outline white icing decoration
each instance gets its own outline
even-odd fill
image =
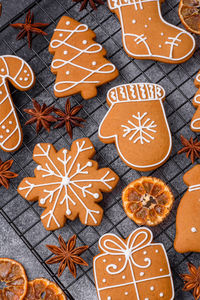
[[[60,33],[59,36],[62,37],[63,35],[63,33]]]
[[[6,126],[4,125],[2,125],[2,129],[6,129]]]
[[[71,207],[75,206],[77,202],[85,212],[85,218],[84,223],[88,224],[88,218],[90,218],[94,224],[97,224],[96,214],[97,215],[101,214],[99,210],[95,210],[90,208],[91,203],[87,197],[94,199],[96,199],[100,196],[96,192],[98,188],[98,183],[102,186],[104,190],[111,191],[112,187],[111,183],[117,179],[110,176],[111,170],[107,169],[101,169],[101,173],[100,178],[90,178],[90,167],[92,166],[92,162],[88,161],[87,163],[83,162],[81,165],[80,158],[82,152],[86,152],[93,149],[93,146],[91,142],[84,139],[75,141],[73,148],[75,152],[73,158],[68,153],[67,157],[68,152],[65,148],[57,159],[63,166],[63,168],[58,169],[50,154],[51,144],[36,144],[37,154],[34,154],[34,158],[40,159],[44,157],[47,162],[44,166],[38,165],[37,171],[42,173],[40,178],[45,178],[45,181],[40,180],[40,183],[33,183],[27,178],[22,186],[19,187],[19,191],[26,191],[25,198],[29,197],[31,193],[34,189],[43,188],[43,192],[47,195],[42,199],[43,203],[50,202],[54,203],[51,209],[47,213],[42,215],[41,219],[47,219],[47,228],[49,228],[52,221],[54,221],[57,227],[61,227],[55,216],[55,211],[58,206],[65,205],[67,215],[71,214]],[[53,177],[52,182],[50,178],[48,183],[48,177]],[[59,196],[64,193],[64,197]],[[93,186],[95,182],[96,187]],[[81,178],[79,179],[80,174]]]
[[[21,77],[18,79],[21,81],[24,79]]]
[[[109,140],[114,138],[116,147],[118,152],[120,156],[127,165],[133,168],[140,168],[141,172],[144,169],[154,169],[161,165],[169,156],[171,152],[172,146],[172,138],[168,123],[165,112],[163,104],[163,100],[165,97],[165,90],[160,86],[156,84],[150,83],[145,83],[147,95],[148,94],[146,99],[142,99],[145,106],[145,101],[159,101],[163,115],[168,135],[169,144],[168,148],[161,158],[160,161],[156,161],[155,163],[147,165],[142,164],[134,164],[134,162],[127,159],[127,158],[122,152],[120,148],[119,139],[119,135],[117,132],[112,135],[107,135],[104,132],[104,123],[109,116],[110,113],[114,106],[119,104],[117,103],[128,102],[133,102],[133,107],[135,102],[141,102],[141,89],[139,82],[134,84],[128,84],[122,85],[115,87],[108,91],[107,96],[107,101],[110,107],[108,111],[101,122],[98,132],[99,136],[106,144],[108,139]],[[120,101],[121,93],[121,88],[126,88],[129,90],[129,94],[126,99]],[[132,97],[133,91],[134,91],[135,98]]]
[[[144,276],[144,272],[140,272],[140,275],[141,277]]]
[[[160,252],[156,249],[155,252],[156,253]]]
[[[198,230],[194,227],[192,227],[191,230],[192,233],[196,233],[197,231]]]
[[[149,300],[149,298],[145,298],[144,300]]]
[[[196,184],[198,185],[189,186],[188,191],[190,192],[198,190],[200,190],[200,184]]]
[[[104,264],[106,261],[106,259],[103,259]]]
[[[161,10],[160,0],[123,0],[125,1],[118,0],[112,1],[114,0],[108,0],[108,5],[111,10],[118,10],[119,19],[121,24],[123,44],[126,51],[129,55],[135,58],[158,58],[167,59],[175,63],[183,60],[189,57],[193,52],[195,48],[196,44],[194,37],[189,33],[185,30],[174,25],[169,23],[163,19],[162,15]],[[179,32],[176,36],[166,37],[164,44],[169,47],[165,50],[169,50],[168,55],[160,55],[156,54],[154,49],[154,54],[151,50],[148,41],[149,37],[143,35],[145,34],[140,35],[133,33],[134,31],[130,32],[126,32],[126,26],[123,25],[125,24],[124,15],[122,8],[126,6],[130,6],[133,11],[132,14],[134,14],[134,10],[138,11],[139,10],[143,10],[146,2],[157,2],[157,6],[158,12],[160,19],[160,21],[169,27],[175,29],[175,32]],[[182,47],[182,44],[180,38],[181,35],[185,35],[189,36],[192,41],[192,48],[188,50],[188,51],[185,55],[180,57],[174,58],[173,53],[175,47]],[[135,53],[130,50],[127,44],[127,35],[129,38],[133,36],[133,40],[138,44],[143,43],[148,53],[147,54],[139,53]],[[149,17],[149,21],[150,19],[152,17]]]
[[[169,263],[165,249],[162,244],[158,244],[152,243],[153,236],[151,231],[147,228],[143,227],[144,228],[138,228],[129,235],[126,242],[120,238],[116,235],[111,233],[106,234],[101,237],[99,241],[99,247],[102,253],[98,255],[94,258],[93,269],[94,267],[94,275],[98,297],[98,298],[102,300],[100,292],[103,291],[120,287],[124,287],[127,283],[117,284],[104,287],[99,287],[97,272],[96,268],[97,262],[101,257],[108,256],[110,257],[113,256],[113,261],[117,255],[124,255],[124,266],[122,267],[114,264],[110,264],[105,267],[105,271],[110,275],[115,276],[113,275],[123,274],[127,267],[130,271],[132,276],[132,281],[131,278],[127,284],[131,287],[132,284],[137,297],[133,299],[135,300],[149,299],[147,298],[141,298],[142,295],[139,295],[137,283],[141,284],[143,282],[149,282],[162,279],[163,278],[169,278],[171,284],[172,294],[170,300],[174,299],[174,292],[172,276],[170,269]],[[147,269],[153,264],[149,257],[146,264],[142,265],[138,264],[133,257],[133,254],[139,252],[147,247],[149,248],[150,246],[155,247],[156,245],[162,248],[164,253],[166,262],[168,266],[168,272],[164,275],[135,280],[134,269]],[[165,295],[161,292],[158,296],[162,297]],[[152,285],[151,287],[152,292],[154,287]]]
[[[65,54],[63,55],[65,55],[69,54],[68,53],[67,49],[66,51],[65,49],[63,53]]]
[[[123,274],[122,279],[125,279],[127,277],[124,275]]]
[[[9,124],[12,125],[14,123],[11,121],[9,121]]]
[[[162,45],[159,45],[159,48],[162,48]]]
[[[109,297],[108,295],[107,300],[112,300],[110,296]]]
[[[156,133],[156,131],[155,129],[157,126],[154,121],[151,121],[150,118],[146,117],[147,116],[147,112],[145,112],[142,116],[139,111],[137,115],[138,116],[132,115],[132,116],[134,120],[132,121],[128,120],[128,124],[130,125],[121,125],[121,127],[125,129],[123,129],[124,133],[123,136],[124,138],[128,136],[130,141],[133,141],[134,144],[138,142],[140,142],[142,144],[146,143],[150,143],[151,140],[154,140],[154,135],[153,137],[152,133]]]
[[[96,61],[93,61],[92,64],[94,66],[98,65],[97,64]]]
[[[67,20],[66,25],[69,26],[71,22],[69,20],[68,22]]]
[[[150,21],[153,19],[150,17],[147,19]]]
[[[69,75],[70,73],[70,71],[66,71],[66,75]]]
[[[147,251],[144,251],[143,254],[146,255],[147,253]]]
[[[2,67],[1,72],[4,72],[6,70],[3,68]]]
[[[164,34],[165,33],[161,32],[161,36],[164,36]]]
[[[121,261],[123,259],[119,258],[118,261]]]
[[[156,290],[155,289],[154,286],[151,286],[150,289],[152,291]]]
[[[164,269],[160,268],[160,272],[164,271],[162,270]]]
[[[88,31],[88,26],[83,24],[79,24],[74,30],[66,29],[55,29],[55,31],[66,33],[68,34],[64,40],[55,39],[51,41],[50,46],[51,48],[56,49],[64,45],[75,51],[74,57],[67,60],[59,59],[54,59],[51,64],[52,68],[56,70],[68,65],[68,66],[72,66],[78,69],[87,71],[88,74],[79,81],[69,81],[65,80],[55,83],[54,90],[61,93],[65,91],[69,91],[78,85],[83,83],[99,85],[100,81],[94,81],[90,80],[91,76],[95,74],[109,74],[113,73],[116,69],[114,65],[110,63],[107,63],[98,67],[97,69],[90,69],[89,67],[85,67],[77,63],[75,59],[80,59],[81,56],[85,54],[96,54],[102,52],[103,48],[100,44],[94,43],[90,45],[84,49],[78,48],[70,44],[68,41],[71,37],[77,33],[83,33]],[[83,40],[81,44],[85,45],[88,43],[86,40]]]
[[[0,92],[1,96],[3,92],[1,90]]]
[[[8,129],[6,129],[6,133],[9,133],[11,131]]]
[[[106,281],[106,279],[103,279],[102,282],[105,283]]]
[[[128,292],[123,293],[126,295],[128,295]]]
[[[3,135],[0,135],[0,138],[3,139]]]
[[[148,28],[148,26],[149,25],[145,24],[145,28]]]
[[[133,24],[136,24],[136,20],[134,18],[132,21]]]
[[[27,73],[27,70],[25,68],[24,73]]]

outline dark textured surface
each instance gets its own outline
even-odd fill
[[[64,228],[53,233],[46,231],[41,224],[39,216],[42,210],[38,207],[38,203],[28,203],[17,194],[16,188],[23,177],[33,174],[33,169],[35,165],[32,161],[32,151],[35,144],[42,141],[54,143],[58,149],[64,146],[70,147],[71,142],[64,129],[52,131],[49,135],[43,130],[37,137],[34,126],[23,127],[24,139],[22,147],[15,153],[11,155],[0,151],[0,157],[4,160],[12,157],[14,161],[13,170],[19,173],[19,177],[13,180],[8,191],[0,187],[0,256],[10,257],[23,263],[30,279],[37,277],[44,276],[57,282],[77,300],[97,300],[92,271],[92,257],[98,253],[97,243],[100,236],[109,230],[125,237],[137,226],[125,216],[121,202],[121,192],[124,186],[134,179],[139,178],[142,174],[126,167],[119,158],[114,145],[102,145],[97,136],[98,125],[107,111],[106,100],[106,92],[112,86],[127,82],[151,81],[160,84],[166,89],[167,95],[165,107],[173,137],[173,148],[170,160],[157,170],[148,174],[159,177],[169,184],[176,198],[175,204],[172,212],[165,222],[153,229],[155,241],[163,243],[167,250],[173,274],[177,300],[193,299],[192,295],[181,291],[183,284],[178,274],[187,271],[186,261],[200,265],[200,254],[195,253],[181,254],[176,253],[173,247],[173,242],[175,234],[175,220],[176,210],[181,197],[186,190],[181,177],[191,166],[190,160],[186,159],[184,155],[176,155],[181,146],[180,141],[180,134],[184,134],[188,138],[195,135],[190,131],[189,124],[194,111],[191,101],[196,90],[193,84],[194,77],[200,68],[199,49],[188,62],[179,66],[130,59],[123,50],[121,43],[121,33],[120,26],[115,16],[108,10],[107,5],[100,7],[97,12],[93,12],[89,9],[79,13],[79,5],[74,4],[71,0],[3,0],[3,11],[0,21],[0,54],[15,54],[25,59],[32,67],[37,77],[36,85],[31,91],[24,93],[14,90],[12,95],[19,114],[20,120],[23,126],[28,117],[22,110],[31,106],[31,97],[35,98],[42,103],[44,100],[48,105],[56,102],[57,106],[64,107],[64,99],[55,99],[53,92],[53,85],[55,77],[50,71],[50,65],[52,58],[48,51],[48,45],[55,27],[61,16],[66,14],[86,24],[96,32],[98,41],[107,49],[109,59],[114,63],[120,71],[120,76],[112,83],[99,88],[98,97],[87,101],[82,100],[80,96],[72,97],[72,104],[82,103],[84,107],[80,115],[86,119],[84,129],[74,129],[74,139],[86,136],[90,137],[97,151],[96,158],[102,167],[108,165],[121,176],[120,183],[113,193],[105,196],[101,206],[105,209],[105,214],[102,224],[96,228],[83,226],[79,221],[69,222]],[[59,280],[56,275],[57,266],[47,266],[44,262],[50,255],[44,244],[57,243],[57,236],[61,233],[66,240],[74,233],[78,233],[78,244],[86,243],[90,245],[90,249],[83,256],[89,263],[89,267],[79,267],[76,281],[66,269]],[[10,21],[17,22],[24,20],[25,14],[31,6],[37,20],[50,23],[47,37],[36,37],[33,41],[33,49],[29,50],[25,40],[16,41],[17,31],[8,26]],[[176,25],[181,25],[177,14],[178,0],[166,0],[163,9],[165,19]]]

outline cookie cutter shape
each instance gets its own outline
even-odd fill
[[[107,143],[115,143],[119,154],[122,160],[131,168],[142,171],[147,171],[155,169],[162,165],[169,158],[172,147],[172,139],[164,109],[163,104],[165,97],[165,92],[163,88],[157,84],[147,83],[136,83],[134,84],[130,84],[118,86],[109,90],[107,97],[107,102],[110,107],[109,110],[102,121],[99,128],[99,137],[102,142]]]
[[[200,242],[199,244],[200,236],[200,221],[199,217],[200,211],[200,200],[199,202],[200,196],[200,165],[198,164],[192,168],[183,176],[183,180],[188,187],[188,189],[184,195],[181,200],[177,211],[176,220],[176,235],[174,243],[174,247],[176,251],[181,253],[190,252],[200,252]]]
[[[170,300],[174,299],[174,290],[172,276],[168,259],[164,246],[159,243],[152,243],[153,237],[152,233],[148,228],[142,227],[132,232],[126,240],[123,239],[114,234],[110,233],[104,235],[100,238],[99,243],[100,254],[94,257],[93,264],[94,275],[98,298],[100,300],[125,300],[129,299],[140,300],[148,299],[155,300],[161,299]]]
[[[9,82],[17,89],[23,91],[30,89],[34,85],[35,81],[35,77],[33,72],[31,68],[24,60],[19,57],[14,56],[10,55],[0,56],[0,148],[7,152],[16,151],[21,145],[23,137],[22,136],[22,131],[16,111],[11,96],[8,83]]]
[[[80,23],[69,17],[63,16],[60,20],[55,30],[49,46],[49,52],[54,55],[54,58],[51,65],[51,69],[52,73],[56,74],[56,82],[54,86],[54,92],[56,97],[64,97],[80,93],[84,99],[89,99],[95,97],[97,94],[97,87],[114,79],[119,75],[118,71],[114,65],[105,58],[106,50],[99,44],[94,41],[96,36],[94,32],[88,28],[88,26]]]
[[[196,77],[194,83],[198,90],[193,99],[193,104],[196,109],[197,109],[192,119],[190,127],[192,131],[196,132],[200,132],[200,70]]]
[[[195,40],[192,35],[185,30],[169,23],[164,20],[161,13],[161,0],[108,0],[108,5],[111,11],[115,13],[120,21],[122,30],[122,38],[124,49],[128,55],[137,59],[151,59],[162,62],[175,64],[184,62],[192,56],[195,50]]]
[[[20,195],[29,201],[38,201],[40,206],[45,209],[41,216],[42,223],[47,230],[55,230],[63,227],[67,219],[74,220],[79,216],[81,222],[85,225],[96,226],[100,224],[103,216],[103,209],[97,203],[101,201],[103,197],[102,192],[112,192],[118,181],[118,177],[111,169],[107,168],[98,169],[98,163],[90,159],[94,156],[95,150],[91,141],[87,138],[77,140],[72,143],[71,150],[63,149],[57,152],[53,145],[44,143],[36,145],[33,154],[33,159],[39,165],[35,170],[35,177],[31,178],[24,178],[18,187],[18,191]]]

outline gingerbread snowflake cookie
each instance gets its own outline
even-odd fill
[[[137,229],[131,233],[127,239],[125,240],[112,233],[105,234],[100,238],[99,243],[100,254],[94,257],[93,264],[94,275],[98,298],[100,300],[150,300],[170,300],[174,299],[174,290],[172,276],[166,252],[164,246],[159,243],[152,243],[153,237],[152,232],[147,228],[143,227]]]
[[[12,100],[9,88],[8,81],[18,90],[25,91],[29,89],[34,85],[35,81],[35,77],[33,72],[29,65],[22,59],[18,57],[10,55],[0,56],[0,148],[7,152],[15,151],[21,146],[22,140],[22,131],[16,111]]]
[[[122,29],[122,39],[124,48],[128,55],[137,59],[151,59],[167,63],[173,63],[175,64],[184,62],[192,56],[195,50],[195,41],[192,35],[183,29],[168,23],[163,19],[161,12],[160,2],[165,2],[158,0],[108,0],[109,9],[116,14],[120,21]]]
[[[97,95],[97,87],[110,81],[116,78],[119,73],[115,66],[105,58],[106,52],[102,46],[94,41],[96,36],[94,32],[88,28],[88,26],[80,23],[69,17],[63,16],[59,22],[52,37],[49,48],[50,53],[54,55],[54,58],[51,65],[51,69],[54,74],[56,74],[56,82],[54,88],[55,97],[62,97],[80,93],[84,99],[89,99]]]
[[[188,187],[188,189],[181,200],[177,211],[176,222],[176,236],[174,244],[175,251],[182,253],[187,252],[200,252],[200,242],[199,244],[200,237],[200,217],[199,219],[200,211],[200,200],[199,202],[200,196],[200,165],[196,165],[191,169],[184,175],[183,179],[185,183]]]
[[[108,93],[107,98],[107,102],[110,107],[109,111],[105,116],[99,128],[99,137],[102,142],[107,143],[115,143],[119,154],[122,160],[129,166],[134,169],[142,171],[147,171],[155,169],[162,165],[168,158],[171,152],[172,144],[172,140],[170,131],[164,109],[163,104],[165,97],[165,92],[163,88],[157,84],[147,83],[137,83],[119,86],[111,89]]]
[[[102,192],[111,192],[118,182],[118,176],[109,168],[98,169],[97,162],[90,160],[96,152],[89,138],[85,138],[74,141],[72,144],[71,150],[63,149],[57,152],[51,144],[37,144],[34,149],[33,156],[34,161],[39,165],[35,170],[35,177],[23,179],[18,188],[19,194],[29,201],[34,201],[38,200],[40,206],[46,209],[41,216],[42,223],[47,230],[55,230],[64,226],[66,219],[74,220],[78,216],[83,224],[94,226],[99,225],[102,219],[103,209],[96,203],[102,200]]]

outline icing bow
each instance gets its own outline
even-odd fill
[[[114,275],[118,274],[122,272],[126,269],[128,262],[131,268],[132,264],[133,265],[139,268],[146,269],[151,265],[151,258],[144,258],[144,265],[140,265],[135,262],[132,255],[136,252],[150,245],[152,241],[153,237],[151,231],[146,228],[139,228],[132,233],[131,233],[126,242],[114,234],[106,234],[100,239],[99,243],[99,247],[107,254],[114,256],[124,256],[124,264],[118,271],[118,266],[114,264],[109,264],[106,268],[106,270],[109,274]]]

